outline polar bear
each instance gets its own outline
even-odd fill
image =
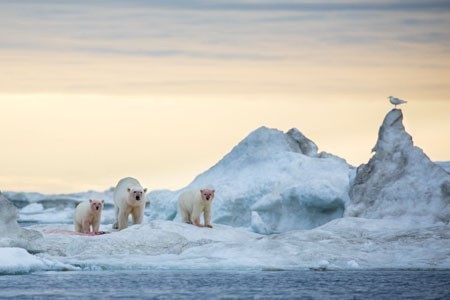
[[[91,199],[87,202],[82,202],[76,207],[74,215],[74,226],[76,232],[85,233],[91,233],[91,225],[92,227],[92,232],[98,232],[100,224],[101,216],[104,205],[104,200],[93,200]]]
[[[179,196],[178,203],[178,209],[182,216],[183,222],[193,224],[199,227],[207,227],[212,228],[211,221],[211,206],[214,199],[215,189],[203,189],[199,190],[197,189],[195,190],[189,190],[184,192]],[[200,217],[203,212],[204,214],[204,225],[200,225]]]
[[[146,203],[146,195],[147,189],[142,187],[140,183],[135,178],[127,177],[120,180],[115,188],[113,196],[115,209],[115,218],[116,220],[113,226],[114,229],[121,230],[128,227],[128,221],[130,213],[132,216],[133,224],[141,224],[143,220],[144,211]]]

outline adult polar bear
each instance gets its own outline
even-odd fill
[[[116,220],[112,228],[120,230],[128,227],[128,221],[130,213],[132,216],[133,224],[141,224],[143,220],[144,211],[146,203],[146,199],[145,194],[148,190],[142,187],[138,180],[127,176],[119,181],[114,191],[113,197],[115,209],[115,216]]]

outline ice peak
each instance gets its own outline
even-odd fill
[[[383,155],[386,153],[390,153],[394,149],[399,149],[407,147],[412,147],[413,145],[412,137],[406,132],[403,123],[403,112],[399,109],[392,109],[386,116],[379,130],[377,142],[375,146],[372,150],[372,152],[377,152],[378,155]]]
[[[265,127],[267,126],[261,126],[250,133],[242,142],[248,143],[263,144],[267,143],[274,139],[278,139],[276,138],[279,137],[282,132],[276,129]]]
[[[396,109],[394,108],[387,114],[383,122],[383,126],[388,126],[404,130],[404,127],[402,122],[403,118],[403,114],[401,109]]]
[[[318,147],[317,146],[314,142],[309,139],[297,129],[295,128],[291,128],[286,134],[294,140],[298,145],[302,154],[313,157],[317,156],[318,151]]]
[[[260,152],[269,153],[284,151],[293,151],[298,152],[298,147],[297,143],[284,133],[281,131],[263,126],[258,128],[252,132],[237,145],[232,151],[232,153],[241,153],[250,151],[253,155]]]
[[[267,154],[268,153],[283,152],[285,151],[299,153],[312,157],[318,157],[318,146],[297,129],[293,128],[285,133],[277,129],[274,129],[263,126],[253,131],[234,148],[232,152],[237,152],[242,153],[242,150],[246,152],[250,151],[254,154],[262,152]]]

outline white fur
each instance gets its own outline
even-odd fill
[[[117,185],[114,191],[113,200],[114,198],[115,214],[116,220],[113,228],[121,230],[128,227],[128,223],[129,215],[132,214],[133,224],[141,224],[143,220],[144,211],[146,202],[146,191],[136,179],[129,177],[120,180]],[[135,199],[135,192],[141,193],[140,201]]]
[[[198,188],[197,190],[189,190],[184,192],[179,196],[178,203],[178,209],[182,217],[182,221],[187,223],[191,223],[197,226],[203,227],[200,224],[200,217],[203,212],[204,214],[204,226],[211,226],[211,209],[213,198],[208,201],[202,198],[201,192]]]
[[[92,227],[92,232],[98,232],[100,224],[101,219],[101,215],[103,207],[103,203],[100,210],[92,209],[91,204],[88,200],[87,202],[81,202],[76,208],[74,214],[74,224],[76,232],[85,233],[91,233],[91,225]]]

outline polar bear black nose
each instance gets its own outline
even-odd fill
[[[136,200],[140,200],[140,196],[136,196]]]
[[[206,200],[209,200],[210,197],[208,196],[206,196]]]

